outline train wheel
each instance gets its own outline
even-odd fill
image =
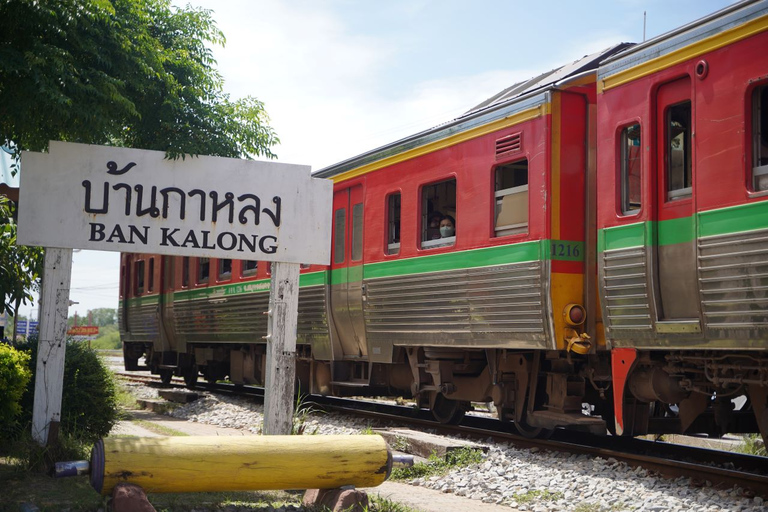
[[[431,410],[433,417],[439,422],[443,424],[456,424],[460,423],[464,416],[466,411],[466,403],[446,398],[442,394],[438,393],[435,397]]]
[[[170,385],[173,375],[173,370],[169,369],[161,369],[160,371],[159,369],[159,374],[162,384],[166,385]]]
[[[531,439],[537,438],[538,439],[548,439],[553,434],[553,430],[541,427],[535,427],[531,426],[524,421],[515,421],[513,424],[518,433],[522,436]]]
[[[199,371],[197,365],[193,365],[184,369],[183,376],[185,384],[189,389],[194,389],[198,380]]]

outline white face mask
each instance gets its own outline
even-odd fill
[[[441,226],[440,229],[440,233],[442,238],[450,237],[454,236],[454,232],[455,232],[454,228],[449,226]]]

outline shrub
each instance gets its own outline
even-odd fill
[[[91,442],[107,435],[118,419],[118,411],[116,397],[116,387],[112,374],[103,364],[95,352],[87,347],[87,342],[69,342],[66,349],[62,398],[60,431],[77,440]],[[31,355],[31,368],[33,372],[32,384],[28,387],[22,401],[24,421],[31,425],[34,396],[34,373],[37,357],[37,342],[34,340],[26,345]]]
[[[16,349],[0,342],[0,394],[3,398],[0,402],[0,433],[12,430],[16,423],[16,419],[22,410],[21,400],[29,382],[32,374],[29,368],[30,357],[28,353]]]

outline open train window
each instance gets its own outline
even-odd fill
[[[641,128],[639,124],[633,124],[622,129],[619,144],[620,164],[621,214],[630,214],[638,211],[642,207],[641,194],[641,156],[642,152],[641,139]]]
[[[149,261],[149,265],[147,292],[152,292],[154,289],[154,258],[150,258]]]
[[[398,254],[400,249],[400,228],[401,206],[401,194],[399,193],[393,193],[388,196],[387,203],[387,254]]]
[[[456,179],[447,180],[422,187],[422,208],[421,229],[422,237],[421,248],[432,248],[454,245],[458,228],[457,223],[456,190]],[[440,224],[453,224],[451,232],[441,234]]]
[[[230,279],[232,274],[232,259],[218,259],[218,280],[222,281]]]
[[[241,263],[241,276],[245,277],[246,276],[252,276],[257,273],[258,265],[258,260],[243,260]]]
[[[144,290],[145,278],[145,264],[144,260],[140,260],[135,262],[135,285],[134,289],[135,295],[139,295],[143,294]]]
[[[210,258],[199,258],[198,264],[197,284],[203,284],[208,282],[210,273]]]
[[[665,137],[666,145],[666,164],[667,200],[673,200],[692,196],[692,163],[691,140],[691,102],[687,101],[669,107],[666,112],[666,133]]]
[[[495,170],[495,181],[494,194],[495,206],[494,237],[525,233],[528,227],[528,161],[524,159],[516,162],[499,166]]]
[[[182,262],[182,280],[181,284],[182,288],[186,288],[189,286],[190,266],[190,257],[183,257]]]
[[[768,84],[755,89],[752,98],[752,139],[753,149],[752,172],[752,186],[754,191],[761,191],[768,190]]]

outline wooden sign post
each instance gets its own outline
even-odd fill
[[[19,207],[17,244],[70,249],[47,249],[33,421],[33,435],[41,445],[48,441],[51,428],[60,420],[65,341],[72,248],[182,256],[255,260],[277,262],[272,279],[266,379],[265,433],[289,434],[292,426],[298,293],[299,263],[328,265],[330,256],[332,181],[312,178],[308,166],[204,156],[179,160],[167,160],[163,152],[56,142],[50,142],[49,153],[23,153]]]
[[[293,421],[293,407],[297,324],[298,310],[299,274],[300,264],[274,263],[272,269],[269,308],[268,312],[267,353],[265,380],[264,423],[263,430],[264,434],[281,435],[288,435],[292,433]]]

